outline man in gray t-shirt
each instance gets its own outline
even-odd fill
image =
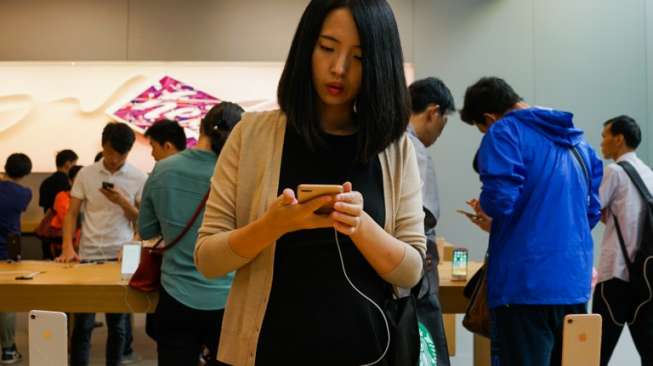
[[[432,77],[416,81],[409,87],[412,105],[412,110],[408,134],[415,148],[422,184],[423,207],[425,214],[425,232],[427,240],[427,249],[424,267],[425,274],[418,302],[418,312],[423,312],[424,316],[420,315],[420,320],[425,320],[430,324],[425,324],[430,332],[436,347],[437,361],[439,366],[449,366],[449,360],[446,339],[445,339],[441,308],[438,297],[439,280],[437,270],[439,259],[435,242],[435,229],[440,213],[438,194],[435,169],[432,159],[428,153],[427,148],[435,142],[442,132],[447,122],[447,115],[455,110],[453,98],[450,91],[443,82],[438,79]]]
[[[105,126],[102,136],[103,159],[82,169],[78,174],[71,191],[70,206],[64,220],[62,253],[57,262],[117,260],[122,245],[134,239],[134,223],[138,216],[138,206],[146,178],[145,174],[126,162],[127,157],[136,138],[130,127],[121,123],[110,123]],[[75,322],[71,342],[71,366],[88,365],[90,353],[90,340],[95,321],[95,313],[75,314]],[[116,366],[120,364],[126,339],[127,314],[107,314],[106,318],[109,334],[107,340],[106,365]],[[74,249],[72,240],[80,210],[83,214],[79,255]]]

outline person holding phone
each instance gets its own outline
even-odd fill
[[[469,201],[480,219],[487,217],[489,236],[487,267],[487,299],[491,314],[490,334],[493,362],[502,366],[519,365],[543,366],[560,365],[562,329],[565,314],[585,313],[591,290],[593,247],[591,231],[601,217],[598,190],[602,175],[602,165],[595,152],[585,139],[581,130],[574,127],[572,113],[546,108],[528,106],[506,81],[497,77],[484,77],[466,89],[461,120],[476,127],[484,134],[477,156],[477,161],[482,187],[478,201]]]
[[[100,262],[118,259],[120,247],[134,238],[133,224],[138,216],[138,207],[146,178],[145,174],[126,161],[135,140],[135,134],[127,124],[111,122],[104,127],[101,138],[103,155],[101,160],[80,170],[72,186],[70,204],[63,223],[63,234],[62,253],[56,260],[60,262],[82,261],[87,262]],[[76,313],[71,340],[70,361],[72,366],[84,366],[89,364],[92,331],[95,324],[95,313]],[[126,340],[127,314],[115,313],[106,313],[105,318],[109,329],[106,348],[106,364],[110,366],[120,365]],[[78,254],[73,245],[73,239],[81,211],[83,216]]]
[[[382,315],[349,285],[343,273],[343,265],[352,282],[376,304],[382,305],[392,296],[392,286],[411,288],[421,279],[425,244],[420,180],[414,149],[405,133],[410,113],[399,35],[392,10],[386,0],[312,0],[305,9],[294,37],[278,89],[278,100],[281,110],[245,115],[228,140],[219,158],[195,251],[195,262],[200,272],[211,279],[236,270],[225,311],[218,356],[219,361],[236,365],[322,364],[345,365],[372,363],[383,355],[388,338]],[[294,190],[301,184],[334,184],[342,186],[343,193],[325,195],[300,203]],[[330,214],[315,214],[316,209],[332,204],[334,209]],[[377,365],[387,364],[383,358]]]

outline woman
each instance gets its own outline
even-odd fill
[[[226,273],[222,276],[208,279],[197,271],[193,262],[193,251],[200,222],[199,218],[191,223],[191,228],[171,249],[164,252],[161,270],[161,282],[160,297],[154,317],[159,365],[196,365],[203,346],[209,347],[211,364],[215,363],[224,306],[233,276]],[[161,235],[165,243],[172,243],[188,224],[196,210],[202,205],[209,188],[209,182],[219,154],[230,132],[240,119],[244,109],[236,104],[223,102],[208,112],[201,122],[199,140],[195,148],[182,151],[158,162],[145,185],[138,223],[140,236],[145,240]]]
[[[54,214],[50,223],[51,228],[62,230],[65,216],[68,211],[70,204],[70,189],[58,193],[56,194],[53,206]],[[57,258],[61,253],[62,244],[60,240],[57,240],[50,243],[50,254],[53,258]],[[71,188],[78,172],[81,170],[82,166],[76,165],[71,167],[68,173],[68,177],[70,184]],[[80,230],[77,229],[74,236],[73,241],[74,248],[77,250],[79,244]]]
[[[226,308],[218,359],[232,365],[326,364],[335,365],[383,364],[388,337],[383,315],[353,288],[352,284],[380,307],[391,296],[392,286],[411,287],[420,280],[425,243],[419,173],[412,145],[404,135],[409,117],[409,105],[398,32],[391,9],[385,0],[313,0],[307,7],[298,26],[278,88],[279,111],[247,115],[228,140],[212,178],[211,191],[195,252],[195,263],[204,276],[215,277],[237,270]],[[335,196],[323,196],[300,204],[293,189],[304,184],[341,184],[344,192]],[[324,205],[333,205],[333,213],[321,216],[313,211]]]

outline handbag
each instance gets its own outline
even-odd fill
[[[424,276],[416,300],[417,314],[420,339],[420,366],[427,366],[450,365],[448,354],[447,345],[444,333],[444,327],[442,317],[442,311],[438,296],[438,291],[437,287],[439,282],[437,265],[438,259],[436,245],[434,241],[427,236],[427,246],[426,255],[424,261]]]
[[[193,215],[184,228],[172,241],[165,246],[162,238],[157,241],[154,246],[141,249],[141,255],[139,265],[129,282],[129,286],[139,291],[148,292],[156,291],[160,288],[161,268],[163,253],[176,245],[185,235],[190,229],[205,206],[209,195],[208,191],[197,207]]]
[[[385,302],[384,312],[389,324],[391,338],[390,347],[386,356],[389,365],[394,366],[418,366],[420,361],[420,335],[418,322],[417,305],[417,297],[423,279],[410,291],[408,296],[397,298],[393,296]]]
[[[490,311],[487,299],[487,255],[486,260],[482,267],[476,272],[464,289],[464,296],[470,299],[462,322],[463,326],[471,332],[489,338],[490,336]]]
[[[41,239],[62,239],[62,232],[61,228],[55,228],[51,226],[51,222],[55,215],[55,211],[50,208],[46,212],[35,231],[36,236]]]

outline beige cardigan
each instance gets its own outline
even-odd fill
[[[262,216],[277,196],[286,121],[285,116],[278,111],[246,114],[233,131],[221,153],[211,183],[211,190],[195,250],[195,262],[198,269],[208,277],[219,276],[237,270],[227,302],[220,340],[218,358],[222,361],[234,365],[254,365],[259,333],[264,318],[272,282],[275,245],[270,245],[253,259],[241,257],[231,249],[228,239],[231,231],[244,226]],[[390,273],[380,275],[388,282],[399,287],[410,287],[417,283],[422,273],[422,258],[426,248],[423,227],[423,217],[420,180],[415,154],[408,138],[405,135],[379,154],[382,170],[386,212],[385,230],[406,244],[404,258],[398,267]]]

